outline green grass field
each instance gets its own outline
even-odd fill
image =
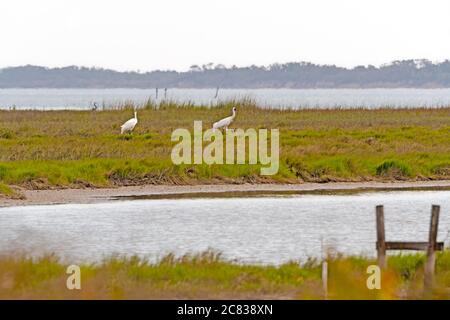
[[[171,254],[153,264],[141,258],[110,258],[100,263],[81,265],[81,290],[68,290],[66,286],[68,265],[61,262],[55,256],[50,255],[35,259],[7,256],[0,257],[0,299],[200,299],[324,299],[321,278],[321,264],[314,259],[301,264],[293,262],[278,266],[244,265],[226,261],[213,251],[201,254],[176,258]],[[328,299],[419,299],[423,297],[423,271],[425,258],[423,254],[391,256],[388,260],[388,269],[381,273],[381,290],[368,290],[366,283],[368,277],[367,266],[375,264],[374,260],[361,257],[336,257],[329,260]],[[434,293],[431,297],[435,299],[448,299],[450,284],[450,251],[444,251],[437,255]]]
[[[257,108],[252,101],[225,102],[216,108],[170,103],[162,103],[157,106],[151,103],[140,107],[138,114],[139,122],[133,136],[119,136],[120,125],[132,116],[132,106],[121,106],[111,110],[95,111],[0,111],[0,193],[11,196],[14,192],[10,185],[31,189],[92,186],[96,187],[149,184],[242,183],[286,183],[346,181],[450,179],[450,108],[394,110],[390,109],[368,110],[270,110]],[[280,130],[280,168],[278,174],[273,176],[260,176],[259,165],[173,165],[170,158],[171,149],[176,144],[170,140],[171,132],[178,127],[193,130],[193,120],[203,120],[205,130],[215,121],[229,115],[233,105],[237,105],[238,113],[232,128],[275,128]]]

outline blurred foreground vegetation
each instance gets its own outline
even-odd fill
[[[169,255],[154,263],[138,257],[113,257],[96,264],[81,264],[81,290],[68,290],[66,286],[67,277],[66,270],[68,265],[61,262],[53,255],[33,259],[25,257],[7,256],[0,257],[0,299],[200,299],[324,299],[321,278],[321,263],[316,260],[309,260],[304,263],[291,262],[278,266],[245,265],[227,261],[215,252],[208,251],[201,254],[178,257]],[[367,266],[377,263],[373,260],[362,257],[334,257],[329,260],[329,285],[328,299],[423,299],[423,272],[425,257],[421,254],[391,256],[388,260],[389,268],[382,273],[381,290],[369,290],[366,285],[367,277]],[[444,251],[437,255],[435,286],[431,299],[450,299],[450,251]]]

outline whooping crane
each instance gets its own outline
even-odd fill
[[[129,132],[131,133],[137,124],[138,122],[137,116],[137,112],[135,110],[134,114],[134,118],[131,119],[125,122],[121,127],[121,134],[123,134]]]
[[[232,115],[214,123],[213,126],[213,133],[216,129],[225,128],[225,130],[228,130],[228,126],[232,123],[236,115],[236,107],[233,107],[232,111]]]

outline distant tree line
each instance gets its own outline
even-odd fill
[[[229,88],[376,88],[380,87],[387,88],[409,87],[422,88],[429,88],[450,87],[450,60],[439,63],[433,63],[427,60],[403,60],[390,63],[379,67],[371,66],[359,66],[350,69],[329,65],[319,65],[306,62],[279,64],[273,64],[269,66],[229,67],[222,65],[207,64],[202,66],[194,65],[187,72],[167,71],[158,70],[144,73],[136,71],[122,72],[99,68],[91,68],[72,66],[57,68],[49,68],[30,65],[0,69],[0,88],[156,88],[210,88],[214,87]]]

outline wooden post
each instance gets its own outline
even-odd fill
[[[376,205],[376,216],[377,238],[377,242],[376,246],[377,248],[377,252],[378,266],[383,269],[386,268],[386,247],[385,236],[384,213],[384,208],[382,205],[378,205],[377,207]]]
[[[425,298],[431,298],[433,286],[433,282],[435,267],[436,251],[442,251],[444,248],[444,242],[437,242],[438,226],[439,222],[440,206],[434,205],[432,207],[428,242],[406,242],[402,241],[386,242],[385,236],[384,215],[384,207],[380,205],[376,207],[376,211],[377,243],[376,243],[378,263],[380,268],[386,268],[387,264],[386,257],[386,250],[426,250],[427,254],[427,258],[425,266],[424,283],[424,294]]]
[[[324,299],[327,299],[328,297],[328,263],[326,259],[322,261],[322,281],[323,289]]]
[[[440,207],[441,206],[433,205],[432,210],[430,223],[429,238],[427,250],[427,259],[425,267],[424,285],[424,289],[426,294],[430,294],[432,290],[433,284],[433,279],[435,267],[435,262],[436,254],[435,252],[437,240]]]

